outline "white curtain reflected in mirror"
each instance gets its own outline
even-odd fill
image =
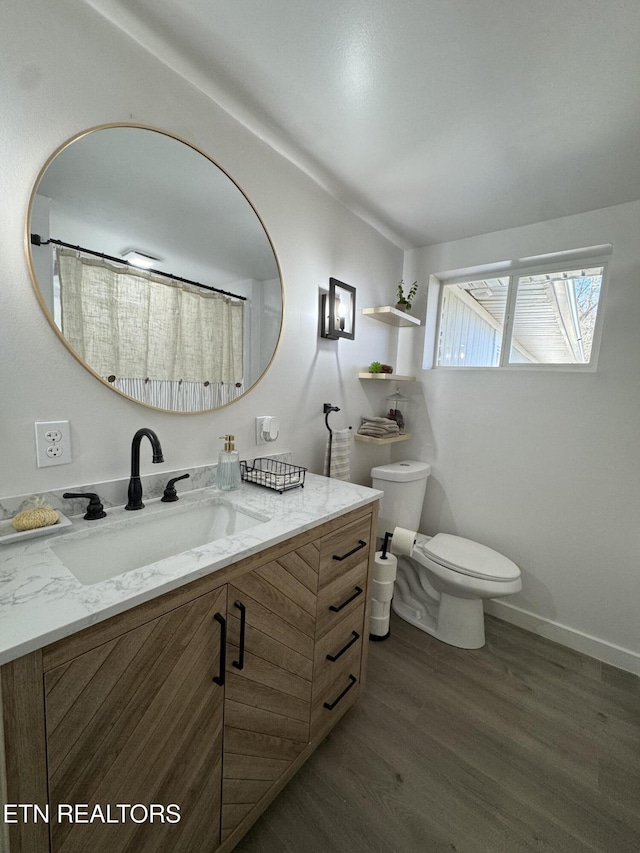
[[[243,345],[244,305],[241,301],[131,268],[121,268],[100,259],[83,257],[78,251],[60,248],[56,252],[56,266],[60,306],[61,329],[68,343],[101,377],[129,395],[139,397],[150,405],[182,411],[210,408],[233,400],[243,392]]]

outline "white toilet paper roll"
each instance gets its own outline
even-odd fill
[[[387,554],[386,558],[382,558],[382,552],[378,551],[375,555],[373,578],[383,582],[395,580],[397,572],[397,558],[392,554]]]
[[[394,530],[391,542],[391,549],[394,554],[401,555],[411,555],[412,550],[416,539],[416,531],[407,530],[401,527],[396,527]]]
[[[390,616],[378,618],[370,618],[370,634],[375,637],[382,637],[386,638],[389,632],[390,620]]]
[[[372,618],[383,618],[389,616],[390,608],[390,603],[385,601],[378,601],[372,598],[371,605],[371,612],[370,614]]]
[[[380,582],[382,581],[373,580],[372,585],[372,599],[381,602],[388,602],[393,598],[394,590],[394,582],[392,581]]]

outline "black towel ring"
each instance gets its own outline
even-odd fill
[[[331,436],[333,431],[329,425],[328,419],[331,412],[339,412],[340,408],[326,402],[323,406],[323,411],[325,415],[325,425]],[[352,430],[352,425],[347,428]]]
[[[323,411],[325,415],[325,424],[329,433],[328,448],[328,475],[331,475],[332,450],[333,436],[333,431],[329,425],[328,419],[331,412],[339,412],[340,408],[326,402],[323,407]],[[352,430],[351,425],[347,429]]]
[[[332,412],[336,412],[340,411],[339,407],[334,406],[326,402],[323,407],[323,411],[325,415],[325,425],[331,436],[333,431],[329,425],[329,414]]]

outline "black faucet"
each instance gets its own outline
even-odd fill
[[[151,443],[153,452],[153,463],[157,463],[164,462],[162,449],[158,438],[154,431],[148,428],[141,428],[135,434],[132,441],[131,458],[131,476],[128,489],[128,502],[124,509],[129,510],[138,510],[144,507],[142,500],[142,487],[140,479],[140,445],[143,437],[148,437]]]

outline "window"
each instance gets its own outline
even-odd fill
[[[587,266],[578,265],[574,259],[570,264],[523,269],[513,274],[490,277],[441,279],[441,296],[436,344],[436,367],[513,367],[549,365],[594,365],[597,354],[597,329],[606,263],[590,259]]]

